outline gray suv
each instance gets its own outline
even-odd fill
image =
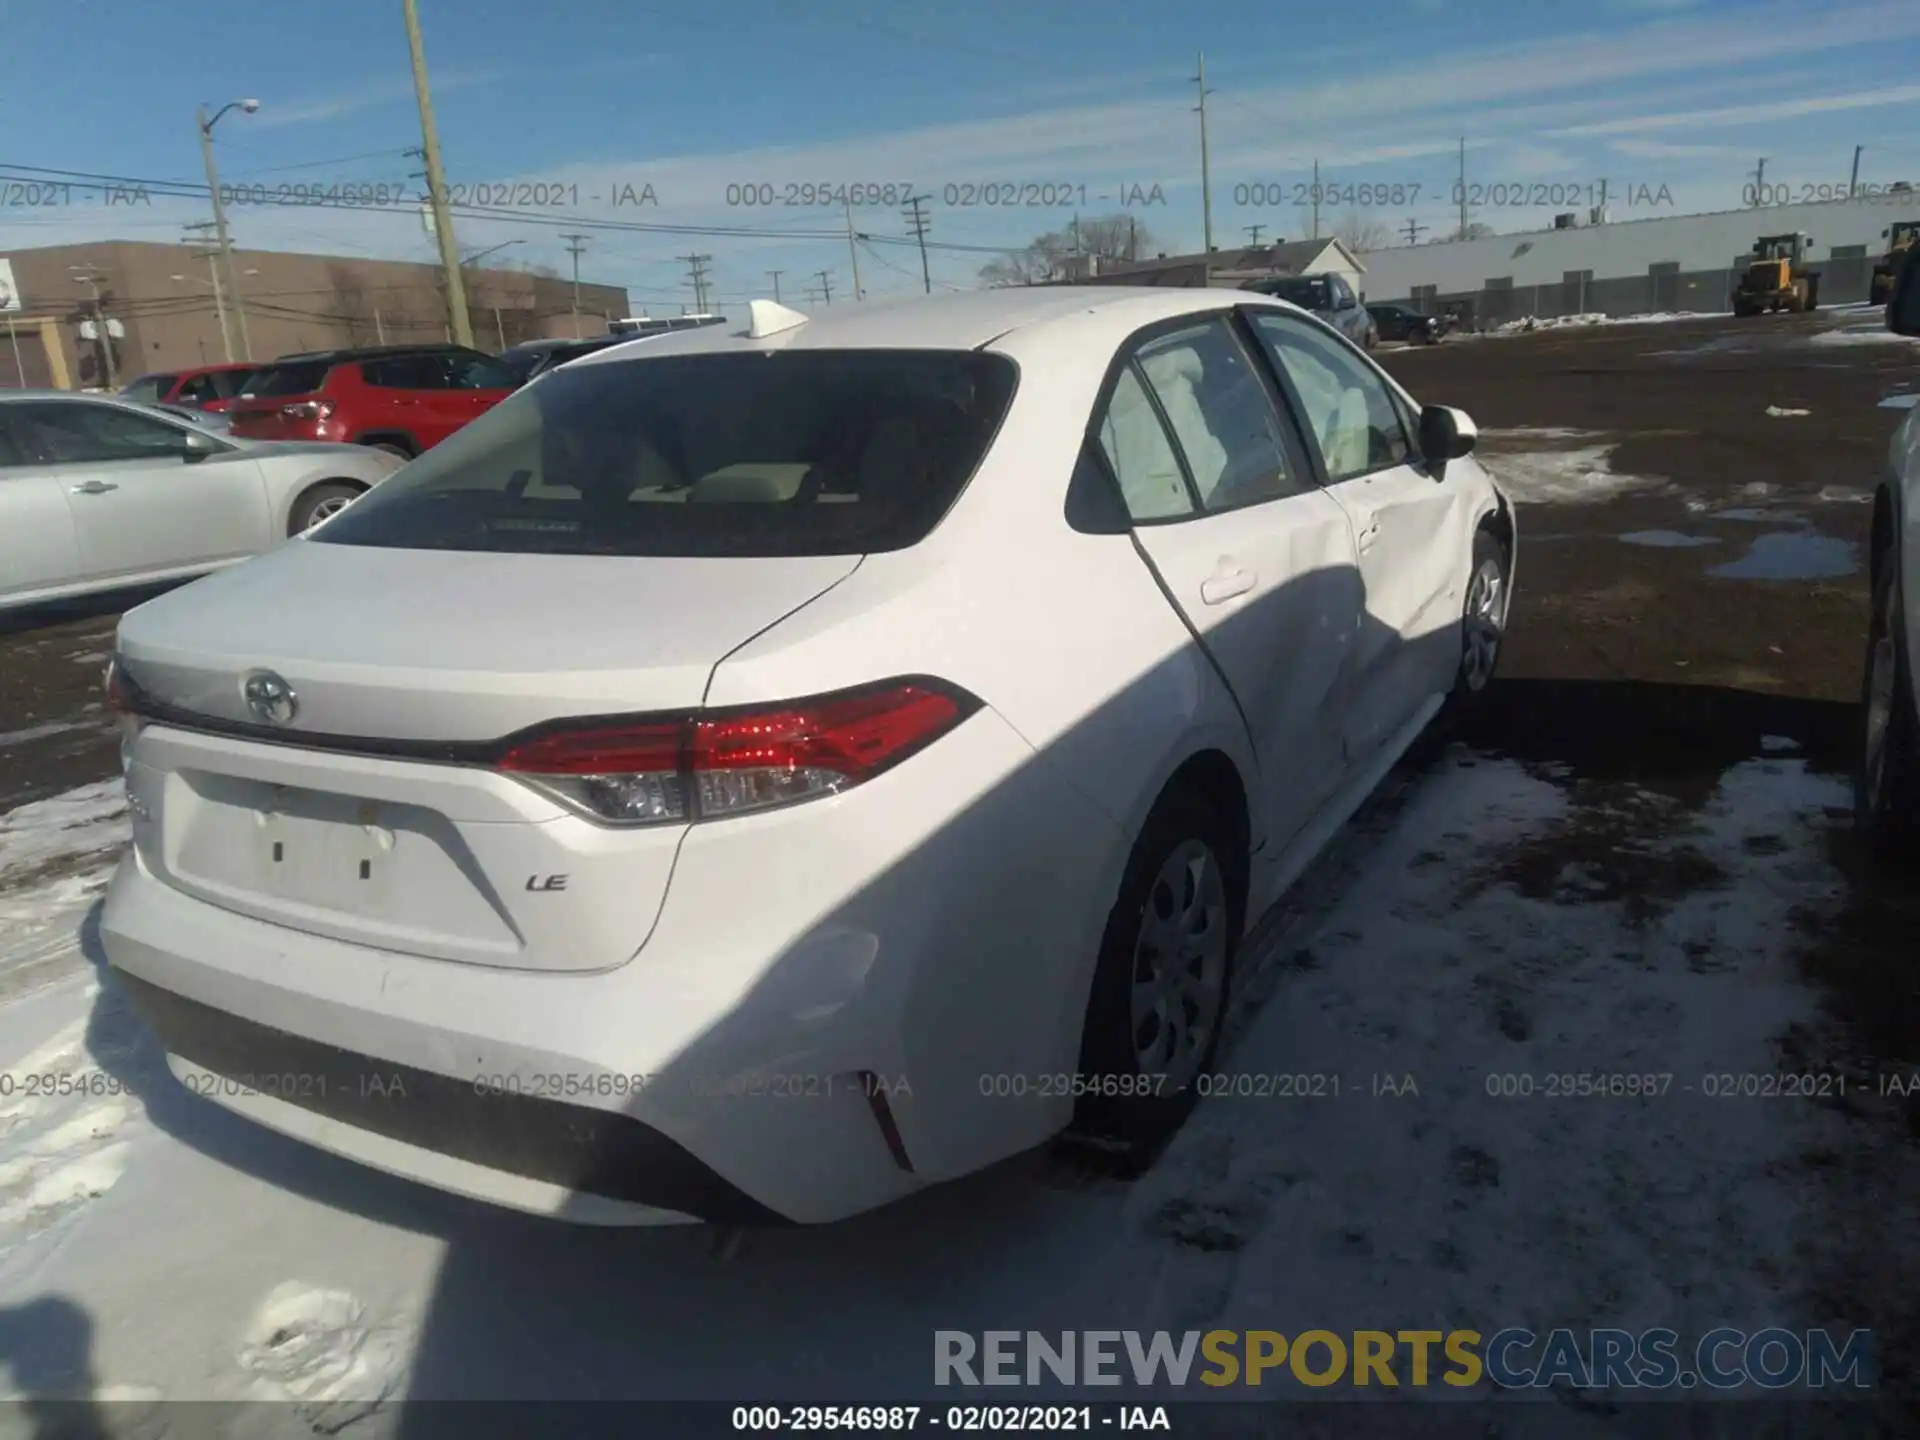
[[[1378,334],[1375,323],[1343,276],[1329,273],[1303,276],[1287,276],[1249,281],[1242,288],[1283,299],[1313,313],[1358,345],[1370,350],[1377,344]]]

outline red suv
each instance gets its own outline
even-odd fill
[[[371,446],[411,458],[445,439],[518,388],[514,375],[490,356],[463,347],[439,345],[373,348],[286,356],[262,367],[232,404],[232,434],[245,439],[346,442]]]
[[[120,398],[143,404],[194,408],[214,412],[225,412],[259,367],[251,362],[197,367],[174,372],[148,374],[133,380],[120,391]]]

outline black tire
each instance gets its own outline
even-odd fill
[[[1135,1164],[1148,1164],[1189,1115],[1200,1093],[1193,1077],[1206,1075],[1215,1059],[1231,1003],[1234,970],[1245,910],[1248,856],[1218,803],[1196,787],[1177,785],[1159,799],[1136,840],[1104,932],[1083,1028],[1079,1070],[1092,1089],[1107,1088],[1134,1093],[1081,1095],[1069,1134],[1118,1151]],[[1189,845],[1202,846],[1212,857],[1224,904],[1219,921],[1226,927],[1215,1011],[1191,1076],[1177,1083],[1164,1075],[1159,1081],[1141,1065],[1132,1010],[1133,989],[1150,908],[1164,916],[1168,902],[1177,900],[1162,883],[1162,871]]]
[[[1511,558],[1492,530],[1482,527],[1476,534],[1463,606],[1460,660],[1448,706],[1456,710],[1473,706],[1481,700],[1494,677],[1503,645],[1505,622],[1510,611]],[[1486,596],[1482,586],[1489,577],[1498,582],[1492,596],[1497,622],[1491,620],[1481,609]],[[1491,657],[1476,650],[1476,641],[1484,641],[1491,622]]]
[[[368,448],[394,455],[404,460],[414,459],[415,452],[405,445],[391,441],[377,441],[369,443],[364,442]]]
[[[365,491],[363,486],[347,482],[327,482],[312,487],[298,497],[290,511],[288,529],[289,537],[301,534],[313,525],[317,517],[324,518],[323,512],[330,513],[338,508],[340,501],[350,501]]]
[[[1920,829],[1920,718],[1916,718],[1908,654],[1898,547],[1881,557],[1881,574],[1875,588],[1862,681],[1862,741],[1854,776],[1855,827],[1875,850],[1909,852]],[[1885,725],[1877,746],[1875,730]]]

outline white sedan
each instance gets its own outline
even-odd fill
[[[546,375],[299,542],[125,615],[108,684],[122,716],[134,845],[111,885],[101,926],[107,956],[191,1089],[275,1128],[380,1168],[518,1208],[598,1223],[834,1221],[1029,1148],[1066,1128],[1150,1154],[1188,1112],[1216,1055],[1240,940],[1444,705],[1488,684],[1505,624],[1515,540],[1511,508],[1475,460],[1465,415],[1415,403],[1357,348],[1297,308],[1242,291],[1036,288],[837,308],[814,319],[759,301],[747,326],[712,327],[605,350]]]
[[[398,458],[357,446],[245,442],[153,407],[61,391],[0,391],[0,610],[193,576],[252,556],[322,520],[399,467]]]

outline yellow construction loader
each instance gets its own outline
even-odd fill
[[[1805,267],[1804,260],[1812,241],[1805,233],[1759,237],[1752,261],[1738,279],[1731,302],[1735,316],[1749,316],[1768,311],[1810,311],[1818,307],[1819,273]]]
[[[1920,236],[1920,221],[1900,221],[1891,225],[1882,235],[1888,242],[1884,258],[1873,267],[1870,285],[1869,303],[1882,306],[1890,299],[1906,253]]]

